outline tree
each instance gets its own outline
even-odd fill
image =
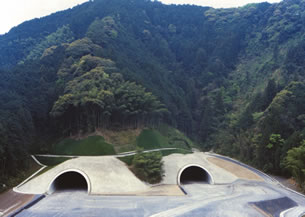
[[[269,105],[272,101],[273,99],[276,95],[278,91],[277,85],[276,84],[274,80],[272,79],[270,80],[269,80],[266,88],[264,92],[264,100],[262,110],[265,110]]]
[[[284,142],[280,134],[271,134],[268,145],[266,146],[266,150],[267,149],[265,154],[267,158],[265,162],[269,162],[265,168],[266,171],[279,172],[280,172],[280,164],[282,159],[281,153]]]
[[[133,166],[133,170],[137,177],[141,178],[140,179],[150,183],[153,184],[159,183],[162,179],[164,171],[163,170],[162,154],[159,152],[151,152],[149,153],[139,153],[135,155],[132,162]]]
[[[210,135],[214,132],[215,123],[215,119],[214,115],[215,111],[213,109],[211,100],[209,98],[205,98],[207,99],[204,99],[202,105],[203,105],[203,109],[200,122],[200,132],[199,132],[201,141],[205,141],[208,137]]]
[[[284,161],[285,167],[285,168],[289,170],[292,175],[297,181],[300,185],[304,192],[305,190],[305,140],[303,140],[303,141],[299,147],[293,148],[292,149],[288,151],[287,155]]]
[[[87,55],[82,57],[68,68],[64,74],[59,75],[66,78],[73,78],[66,85],[64,92],[54,104],[51,114],[53,117],[61,119],[64,128],[70,133],[74,133],[80,131],[93,131],[97,128],[103,127],[116,126],[120,127],[144,125],[156,123],[158,124],[162,117],[167,111],[163,104],[151,93],[146,91],[144,87],[133,82],[125,81],[122,75],[109,69],[116,69],[112,61],[98,57]],[[111,74],[106,73],[105,70],[111,71]]]
[[[94,22],[90,25],[88,29],[87,36],[95,43],[101,45],[106,45],[109,40],[114,39],[118,36],[118,32],[117,30],[118,28],[116,23],[113,17],[112,16],[108,16],[101,19],[96,18]]]

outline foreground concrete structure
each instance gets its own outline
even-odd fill
[[[209,178],[209,184],[218,184],[231,183],[237,180],[238,177],[226,170],[210,162],[208,159],[210,156],[206,154],[201,152],[197,152],[197,153],[185,155],[178,154],[174,154],[167,156],[163,158],[164,164],[165,175],[163,179],[163,184],[180,184],[180,176],[184,170],[191,166],[196,166],[201,168],[208,174]]]
[[[139,216],[164,217],[183,216],[260,217],[272,216],[277,217],[303,217],[305,213],[305,197],[298,193],[284,187],[268,176],[252,168],[230,159],[208,153],[197,153],[185,155],[173,154],[163,158],[165,174],[162,183],[157,186],[152,186],[141,181],[131,173],[126,165],[114,157],[82,157],[64,162],[56,167],[20,186],[17,191],[25,193],[40,194],[49,193],[46,198],[29,208],[16,215],[21,217],[52,216],[101,216],[101,212],[105,216]],[[72,187],[69,182],[81,184]],[[108,195],[117,195],[112,198]],[[57,191],[63,189],[65,191]]]
[[[54,182],[63,174],[71,172],[79,173],[86,180],[88,188],[87,190],[88,194],[105,194],[103,195],[112,194],[125,194],[133,192],[140,192],[145,191],[150,187],[138,179],[134,175],[123,162],[114,157],[81,157],[69,160],[61,164],[39,176],[34,178],[17,189],[20,193],[37,194],[53,193],[55,189]]]
[[[115,157],[81,157],[69,160],[55,167],[39,176],[34,178],[16,189],[18,191],[22,193],[33,194],[50,194],[57,190],[56,184],[60,186],[59,179],[64,176],[68,179],[69,174],[83,178],[86,182],[86,190],[88,194],[97,195],[111,195],[134,194],[140,194],[144,192],[150,191],[151,186],[141,181],[130,171],[126,165]],[[201,175],[204,177],[202,181],[211,184],[222,184],[231,183],[240,178],[226,169],[222,168],[209,160],[212,156],[199,152],[192,154],[185,155],[179,154],[173,154],[163,158],[164,164],[164,176],[161,185],[181,185],[181,177],[189,170],[197,168],[199,170],[192,173]],[[71,185],[79,179],[71,177]],[[256,181],[263,181],[258,175]]]

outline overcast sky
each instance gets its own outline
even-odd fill
[[[57,11],[67,9],[81,3],[88,1],[89,0],[0,0],[0,34],[3,34],[7,32],[13,27],[18,25],[23,22],[34,18],[39,17],[45,16]],[[159,0],[166,4],[193,4],[205,6],[209,6],[217,8],[222,8],[235,7],[242,6],[248,3],[254,3],[262,2],[265,0]],[[280,0],[266,0],[272,3],[276,2],[280,2]]]

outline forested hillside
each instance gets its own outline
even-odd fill
[[[160,123],[166,123],[182,131],[199,143],[202,148],[238,158],[268,172],[280,174],[292,174],[300,183],[304,183],[305,158],[304,154],[305,128],[305,42],[305,0],[285,0],[277,4],[250,4],[241,8],[223,9],[184,5],[164,5],[157,1],[141,0],[93,0],[69,10],[56,13],[46,17],[26,22],[13,29],[7,34],[0,36],[0,160],[0,177],[12,176],[19,169],[23,169],[16,159],[21,160],[29,153],[40,152],[48,149],[51,143],[60,138],[109,128],[116,130],[141,127],[158,127]]]

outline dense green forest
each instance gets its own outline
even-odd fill
[[[305,0],[285,0],[277,4],[250,4],[240,8],[222,9],[185,5],[164,5],[158,1],[140,0],[94,0],[65,11],[59,12],[46,17],[29,21],[14,28],[8,33],[0,36],[0,177],[6,178],[14,175],[27,164],[20,164],[27,154],[46,151],[54,140],[76,134],[90,132],[101,128],[118,130],[127,128],[148,127],[158,127],[160,123],[166,123],[184,132],[199,144],[203,150],[210,150],[237,158],[267,172],[284,175],[292,175],[305,187],[305,160],[304,152],[305,130]]]

